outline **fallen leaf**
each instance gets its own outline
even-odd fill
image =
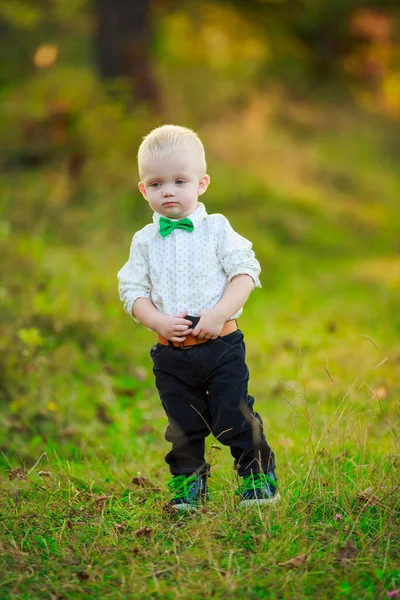
[[[10,480],[19,479],[26,479],[26,475],[24,471],[21,467],[18,467],[14,469],[9,473],[9,478]]]
[[[346,545],[338,549],[337,559],[341,565],[345,565],[350,561],[356,558],[358,554],[358,551],[354,544],[352,540],[351,540],[346,543]]]
[[[102,495],[96,495],[92,494],[91,497],[95,502],[98,506],[99,505],[106,503],[111,497],[112,496]]]
[[[109,425],[113,423],[113,419],[107,414],[107,411],[105,406],[99,403],[96,407],[96,416],[99,421],[107,425]]]
[[[341,459],[346,458],[349,456],[349,452],[346,450],[344,451],[343,451],[334,457],[334,460],[338,460],[337,461]]]
[[[308,556],[308,553],[303,553],[292,558],[287,561],[282,563],[277,563],[280,565],[278,566],[283,566],[291,568],[298,568],[302,566],[306,561]]]
[[[69,427],[62,430],[60,431],[59,436],[59,437],[63,438],[67,438],[75,436],[77,433],[77,429],[73,427]]]
[[[148,479],[144,477],[138,476],[132,479],[131,483],[140,487],[145,488],[153,488],[155,487],[153,483]]]
[[[85,571],[81,571],[77,573],[77,578],[81,581],[87,581],[89,578],[89,574]]]
[[[82,521],[76,521],[72,522],[69,518],[66,522],[67,527],[71,529],[76,526],[83,526],[87,524],[86,522]]]
[[[16,420],[10,419],[5,422],[6,426],[12,431],[16,433],[29,433],[30,431],[29,427],[26,424]]]
[[[150,537],[154,534],[153,533],[152,529],[146,526],[144,526],[135,531],[133,535],[134,535],[137,537]]]
[[[177,512],[169,502],[165,502],[162,506],[162,511],[167,514],[172,514],[176,515],[177,513]]]
[[[136,430],[136,434],[139,435],[145,435],[150,434],[155,432],[155,430],[153,426],[149,425],[144,425],[144,426]]]
[[[114,386],[113,391],[116,396],[130,397],[134,397],[137,393],[137,390],[129,388],[119,388],[115,387]]]
[[[375,505],[380,504],[380,499],[374,494],[373,489],[372,487],[369,487],[364,490],[358,494],[358,498],[360,502],[371,505]]]
[[[52,473],[48,471],[47,471],[42,470],[38,472],[38,475],[42,477],[52,477]]]

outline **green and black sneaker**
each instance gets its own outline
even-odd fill
[[[206,482],[207,477],[204,473],[203,475],[194,474],[189,476],[181,475],[176,475],[169,481],[168,486],[173,496],[168,502],[174,509],[182,511],[188,511],[198,509],[201,503],[208,498],[207,481]]]
[[[278,491],[277,479],[273,470],[267,473],[260,472],[252,473],[243,477],[243,483],[236,492],[241,498],[239,505],[243,507],[252,505],[269,504],[277,502],[280,497]]]

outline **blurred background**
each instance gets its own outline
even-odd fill
[[[400,4],[386,0],[231,0],[186,2],[170,0],[0,0],[0,378],[1,446],[5,466],[36,461],[39,452],[55,450],[68,460],[104,456],[109,463],[122,457],[135,468],[162,469],[164,415],[153,386],[149,350],[155,336],[124,314],[117,293],[117,271],[127,260],[132,234],[151,220],[150,210],[137,191],[136,148],[152,127],[169,122],[194,128],[204,141],[212,183],[204,199],[208,212],[224,212],[236,230],[251,240],[262,267],[262,289],[253,293],[239,322],[246,335],[252,387],[270,434],[269,440],[281,455],[301,449],[291,433],[294,421],[298,431],[318,436],[345,396],[353,400],[348,409],[383,452],[393,441],[388,419],[394,417],[399,390],[400,335]],[[297,410],[307,399],[309,419],[304,420]]]

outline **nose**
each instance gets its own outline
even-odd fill
[[[168,185],[164,185],[163,188],[163,192],[162,190],[163,197],[170,197],[175,195],[174,191],[172,186]]]

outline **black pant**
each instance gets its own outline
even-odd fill
[[[209,465],[205,461],[205,438],[212,432],[219,442],[230,447],[235,466],[240,476],[255,472],[268,472],[275,468],[274,456],[264,436],[261,417],[253,410],[254,398],[248,394],[249,373],[245,360],[245,347],[243,334],[239,329],[228,335],[184,349],[156,344],[150,351],[154,366],[153,370],[159,395],[168,418],[168,425],[165,435],[166,440],[172,443],[172,450],[164,457],[173,475],[203,473],[209,471]]]

